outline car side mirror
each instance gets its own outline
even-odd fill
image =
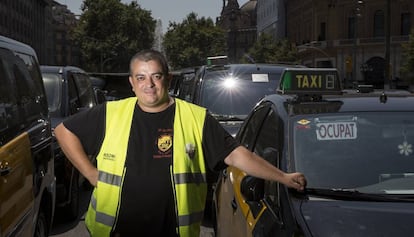
[[[256,218],[259,214],[263,207],[263,205],[261,201],[263,199],[264,195],[264,181],[265,180],[250,176],[245,176],[242,180],[240,190],[242,195],[249,207],[251,211],[253,216]]]
[[[102,89],[95,88],[94,90],[98,105],[99,104],[100,104],[106,101],[106,95],[105,91],[101,90]]]
[[[264,180],[251,176],[245,176],[242,180],[240,189],[244,199],[248,202],[258,202],[263,198],[264,194]]]

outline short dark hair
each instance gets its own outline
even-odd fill
[[[162,72],[165,76],[169,74],[169,69],[167,60],[164,55],[160,52],[156,50],[152,49],[145,49],[140,51],[133,56],[130,61],[130,67],[129,72],[130,70],[130,75],[132,75],[132,69],[131,71],[132,64],[135,60],[147,62],[152,60],[156,61],[160,64],[162,68]]]

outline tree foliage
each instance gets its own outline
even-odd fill
[[[271,35],[262,33],[254,44],[249,50],[245,58],[242,59],[243,62],[250,62],[253,60],[257,63],[290,63],[294,64],[298,62],[297,50],[291,48],[289,42],[286,40],[277,40],[273,39]]]
[[[170,22],[169,25],[168,30],[164,36],[163,47],[172,68],[178,69],[188,67],[197,66],[205,64],[207,56],[223,55],[226,51],[225,35],[222,29],[214,24],[211,18],[206,18],[204,17],[198,18],[196,13],[192,12],[180,23]]]
[[[73,38],[80,47],[83,68],[89,71],[120,72],[124,72],[128,71],[130,58],[139,50],[152,47],[154,39],[155,21],[152,17],[150,12],[141,8],[135,0],[128,4],[124,4],[119,0],[83,0],[82,13],[80,17],[78,26],[74,30]]]

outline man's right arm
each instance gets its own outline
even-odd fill
[[[65,127],[63,123],[61,123],[55,128],[54,132],[57,139],[61,148],[65,155],[71,162],[88,181],[95,187],[97,182],[98,176],[98,171],[94,165],[92,164],[85,151],[78,137],[73,133]]]

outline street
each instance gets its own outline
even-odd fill
[[[74,237],[72,236],[81,237],[89,237],[89,235],[84,224],[84,216],[88,206],[91,191],[81,188],[80,201],[80,211],[81,215],[77,220],[69,222],[66,221],[60,216],[58,211],[55,212],[55,216],[53,226],[50,235],[52,237]],[[212,228],[204,226],[202,226],[201,229],[200,237],[214,237],[214,233]]]

